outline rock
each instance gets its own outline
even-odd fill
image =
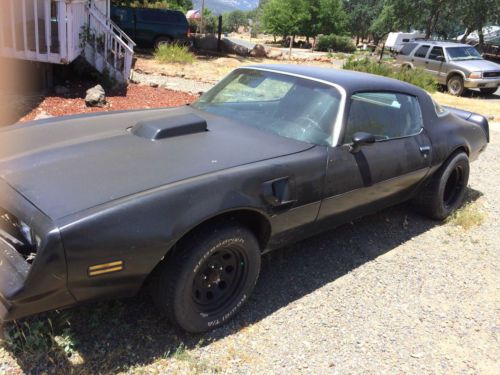
[[[96,85],[96,86],[92,88],[87,90],[85,100],[86,105],[89,107],[103,107],[106,103],[106,99],[105,92],[102,86],[100,85]]]
[[[158,86],[158,83],[152,82],[149,84],[151,86],[149,87],[158,88],[159,84]]]
[[[55,117],[42,110],[38,113],[37,113],[34,119],[34,120],[38,120],[50,118]]]
[[[228,39],[224,39],[222,40],[223,44],[223,47],[224,51],[231,54],[235,54],[241,56],[248,56],[250,51],[249,50],[249,49],[239,44],[237,44]]]
[[[283,52],[281,50],[277,49],[272,49],[267,52],[267,57],[271,59],[277,59],[283,56]]]
[[[69,94],[70,90],[66,87],[64,86],[58,85],[54,87],[54,91],[56,95],[65,95]]]
[[[196,36],[194,40],[194,47],[198,49],[205,50],[209,50],[213,51],[217,50],[218,42],[218,38],[211,34],[207,34],[209,35],[201,36]]]
[[[256,44],[253,48],[249,53],[251,57],[263,58],[267,56],[268,50],[264,45],[260,44]]]

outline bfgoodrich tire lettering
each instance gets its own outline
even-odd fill
[[[231,223],[220,228],[208,228],[197,233],[182,243],[172,258],[168,259],[161,268],[153,286],[153,295],[156,303],[160,309],[166,313],[170,321],[187,331],[195,333],[207,331],[222,325],[231,319],[246,301],[251,293],[257,281],[260,269],[261,254],[258,243],[254,235],[247,229]]]
[[[415,209],[423,214],[433,219],[442,220],[447,217],[462,204],[468,182],[469,174],[469,161],[467,155],[463,152],[458,152],[450,157],[448,161],[440,168],[414,200]]]

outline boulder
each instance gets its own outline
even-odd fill
[[[281,50],[277,49],[272,49],[267,52],[267,57],[271,59],[277,59],[283,56],[283,52]]]
[[[235,54],[241,56],[248,56],[250,52],[248,48],[244,47],[243,45],[237,44],[226,38],[222,40],[223,42],[223,47],[225,52],[231,54]]]
[[[193,44],[196,49],[204,50],[215,51],[217,50],[218,42],[218,38],[211,34],[207,34],[209,35],[201,36],[196,36],[194,40]]]
[[[97,85],[87,90],[85,100],[86,105],[89,107],[103,107],[106,103],[106,99],[105,92],[102,86],[101,85]]]
[[[249,53],[251,57],[262,58],[266,58],[269,51],[264,45],[260,44],[256,44],[253,48]]]

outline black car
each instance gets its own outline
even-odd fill
[[[0,131],[0,319],[10,320],[91,300],[131,296],[144,286],[150,289],[158,306],[173,322],[189,332],[202,332],[221,325],[234,315],[250,295],[259,275],[261,254],[367,214],[404,201],[414,201],[416,209],[434,219],[442,220],[462,203],[469,176],[469,164],[484,151],[489,140],[488,122],[483,116],[441,107],[423,90],[399,81],[355,72],[297,66],[263,65],[237,69],[192,105],[176,108],[64,117],[11,126]]]
[[[180,11],[148,8],[137,8],[118,6],[111,6],[111,18],[134,42],[141,46],[158,48],[161,44],[182,43],[186,43],[189,29],[189,24],[184,14]]]

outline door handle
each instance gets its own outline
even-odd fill
[[[425,158],[427,158],[429,156],[431,148],[429,147],[431,146],[420,146],[419,149],[421,153],[424,157]]]
[[[284,177],[269,181],[263,183],[261,189],[261,194],[264,199],[267,203],[273,207],[283,209],[291,207],[297,201],[293,197],[294,195],[293,190],[293,181],[288,177]]]

